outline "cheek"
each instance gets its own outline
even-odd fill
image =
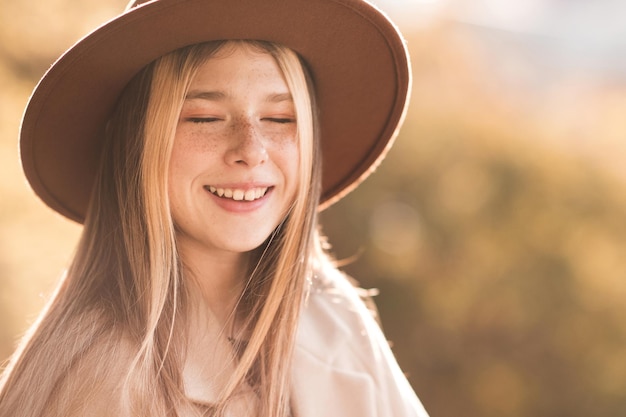
[[[173,204],[180,196],[181,191],[187,188],[186,183],[192,180],[199,158],[198,141],[191,141],[186,137],[176,136],[171,153],[168,169],[168,189],[170,200]]]
[[[183,129],[179,129],[176,134],[172,153],[177,153],[181,155],[187,155],[191,156],[199,154],[214,153],[218,150],[218,145],[224,141],[224,134],[207,134],[195,131],[187,131]]]
[[[168,186],[170,194],[171,195],[179,185],[182,178],[184,178],[186,169],[185,168],[188,164],[188,159],[185,153],[175,147],[173,147],[168,169]]]
[[[169,168],[170,172],[170,178],[184,175],[185,172],[191,172],[202,165],[206,165],[207,157],[217,155],[219,139],[209,136],[197,133],[181,134],[177,133],[171,153]]]
[[[300,154],[298,146],[294,141],[285,141],[280,144],[281,145],[276,147],[276,156],[274,160],[277,164],[282,173],[289,188],[294,198],[299,181]]]

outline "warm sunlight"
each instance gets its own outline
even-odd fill
[[[365,287],[381,289],[376,299],[386,332],[399,361],[432,417],[527,417],[565,415],[572,417],[611,417],[624,414],[626,377],[626,302],[626,165],[623,161],[626,150],[626,2],[619,0],[582,1],[542,0],[372,0],[400,26],[407,39],[413,73],[413,90],[407,117],[396,144],[373,177],[339,203],[321,214],[323,229],[338,260],[350,260],[345,269]],[[14,350],[15,342],[42,307],[72,254],[81,228],[53,213],[36,198],[24,180],[17,150],[20,119],[32,89],[56,57],[90,28],[107,20],[124,7],[128,0],[48,1],[1,0],[0,35],[0,69],[0,247],[0,363]]]

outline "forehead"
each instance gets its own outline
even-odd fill
[[[248,85],[253,84],[259,86],[265,85],[270,88],[288,91],[284,76],[274,57],[269,53],[249,45],[241,43],[228,44],[221,48],[199,66],[191,83],[191,88],[205,86],[213,88],[224,87],[231,85]]]

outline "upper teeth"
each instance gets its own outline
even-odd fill
[[[213,186],[209,186],[208,188],[210,192],[220,197],[231,198],[234,200],[239,201],[245,200],[246,201],[252,201],[259,198],[264,196],[268,189],[268,187],[254,188],[246,190],[239,189],[219,188]]]

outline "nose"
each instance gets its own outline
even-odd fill
[[[239,120],[234,122],[231,128],[232,132],[231,137],[232,143],[225,155],[227,163],[233,165],[244,165],[252,167],[262,164],[267,160],[268,156],[262,137],[253,123],[248,120]]]

